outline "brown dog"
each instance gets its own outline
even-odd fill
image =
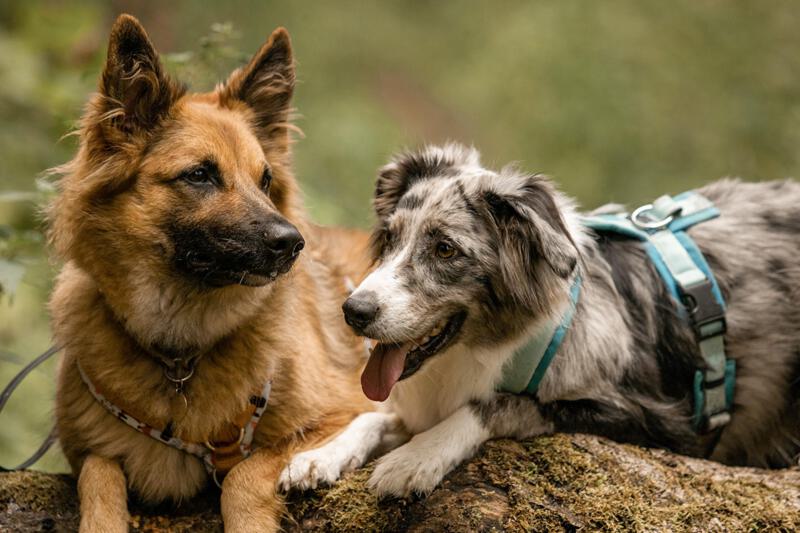
[[[275,489],[276,479],[292,453],[320,444],[348,424],[357,414],[371,408],[360,392],[358,377],[364,358],[364,344],[346,329],[339,306],[346,296],[345,277],[358,282],[367,268],[365,236],[344,231],[324,231],[307,223],[290,169],[289,107],[295,78],[289,35],[278,28],[250,62],[209,94],[189,94],[166,75],[145,32],[136,19],[123,14],[114,25],[99,91],[90,101],[82,121],[78,156],[61,168],[60,194],[49,210],[52,244],[65,263],[50,301],[56,340],[63,349],[56,408],[61,445],[79,479],[82,531],[127,531],[127,488],[148,502],[188,499],[213,480],[222,481],[221,508],[227,531],[252,531],[278,529],[283,508]],[[195,455],[172,446],[179,441]]]

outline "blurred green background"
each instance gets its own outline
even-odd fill
[[[666,192],[678,192],[721,176],[736,175],[749,179],[776,179],[796,175],[800,163],[800,5],[792,1],[751,2],[699,0],[593,2],[573,0],[545,2],[485,1],[189,2],[3,0],[0,4],[0,287],[0,382],[6,383],[25,362],[49,346],[46,301],[56,267],[46,258],[37,208],[48,194],[50,184],[36,180],[43,170],[69,159],[75,148],[75,138],[59,139],[72,128],[98,75],[111,22],[120,11],[138,16],[172,69],[198,89],[207,89],[256,49],[276,25],[287,26],[293,38],[300,73],[295,102],[305,136],[296,145],[296,169],[311,213],[318,222],[368,227],[374,172],[394,150],[428,141],[457,140],[477,145],[490,166],[518,160],[525,169],[549,173],[587,208],[609,201],[633,204]],[[14,466],[32,452],[45,436],[51,423],[55,360],[32,373],[0,417],[0,465]],[[51,471],[67,467],[55,450],[37,466]]]

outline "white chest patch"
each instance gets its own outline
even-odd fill
[[[504,346],[483,350],[472,350],[460,345],[425,362],[421,370],[411,377],[398,383],[393,389],[389,399],[389,409],[398,415],[411,433],[416,434],[427,430],[446,418],[462,406],[473,400],[487,400],[495,394],[495,386],[500,381],[504,365],[512,353],[512,348]]]

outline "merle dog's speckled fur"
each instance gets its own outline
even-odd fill
[[[716,439],[696,433],[691,424],[693,373],[702,362],[692,329],[678,314],[676,305],[639,242],[618,236],[596,235],[582,226],[572,201],[556,191],[548,179],[509,167],[496,172],[481,167],[477,151],[449,144],[400,155],[380,172],[374,203],[379,220],[373,239],[378,267],[350,297],[373,297],[381,310],[363,332],[377,340],[399,342],[419,338],[436,323],[460,310],[469,313],[458,338],[445,350],[428,359],[416,374],[395,384],[386,406],[415,438],[380,459],[371,479],[379,494],[401,494],[431,491],[444,475],[488,438],[506,436],[522,438],[552,431],[589,432],[632,443],[665,448],[734,464],[777,467],[792,464],[800,450],[800,293],[800,184],[793,181],[749,183],[725,179],[698,190],[721,210],[721,216],[687,230],[709,262],[727,302],[727,354],[737,362],[736,394],[731,421]],[[573,323],[534,397],[495,393],[512,353],[540,328],[544,317],[559,317],[567,302],[570,282],[578,270],[585,279]],[[444,261],[434,253],[434,245],[444,239],[458,249],[457,257]]]

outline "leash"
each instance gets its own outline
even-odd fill
[[[233,439],[215,440],[210,439],[201,444],[185,442],[172,435],[171,423],[159,430],[142,422],[109,401],[89,379],[79,364],[78,369],[82,379],[94,398],[110,413],[134,429],[164,444],[181,450],[201,459],[208,472],[216,484],[220,486],[220,478],[236,464],[251,454],[255,429],[266,408],[271,390],[271,380],[266,383],[260,392],[249,397],[247,408],[234,423],[237,433]],[[0,414],[16,389],[32,371],[61,350],[58,346],[52,346],[21,369],[6,386],[0,394]],[[32,466],[50,449],[57,438],[55,423],[45,440],[31,456],[15,467],[11,468],[0,466],[0,472],[24,470]],[[191,372],[183,373],[177,380],[164,369],[168,379],[176,385],[176,389],[181,392],[185,383],[194,371],[192,364]]]
[[[6,386],[0,394],[0,412],[1,412],[14,391],[30,372],[61,350],[56,346],[52,346],[47,350],[29,363],[18,372]],[[28,468],[37,462],[49,449],[56,440],[56,427],[54,423],[47,437],[33,455],[14,468],[8,468],[0,466],[0,471],[7,471],[23,470]]]

